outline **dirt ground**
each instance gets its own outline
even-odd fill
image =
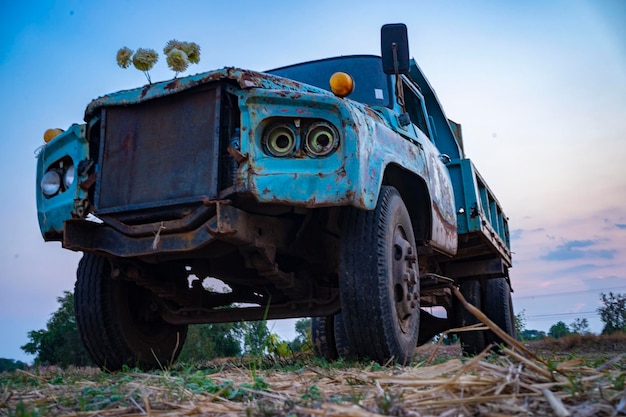
[[[373,363],[344,362],[330,363],[314,359],[310,354],[281,358],[240,358],[222,359],[194,365],[181,364],[170,369],[148,373],[132,369],[112,374],[89,368],[63,370],[55,367],[35,369],[0,375],[0,416],[100,416],[115,417],[146,416],[259,416],[263,417],[354,416],[360,417],[389,416],[423,417],[432,416],[577,416],[581,417],[626,415],[626,336],[616,337],[575,337],[556,341],[548,340],[526,344],[528,349],[503,349],[500,355],[488,353],[472,358],[462,358],[459,345],[441,346],[430,344],[418,348],[415,360],[408,366],[383,366]]]

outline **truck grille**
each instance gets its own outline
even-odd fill
[[[214,198],[219,191],[218,178],[219,174],[221,85],[215,84],[203,88],[127,106],[106,107],[102,110],[100,132],[99,172],[94,199],[99,213],[125,212],[154,207],[161,207],[196,202],[206,198]]]

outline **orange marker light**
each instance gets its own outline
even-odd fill
[[[343,72],[335,72],[330,78],[329,82],[331,91],[338,97],[344,97],[348,95],[353,91],[354,87],[354,81],[352,77],[348,74]]]
[[[61,130],[63,129],[55,128],[50,128],[52,129],[47,129],[44,134],[44,142],[47,143],[65,131]]]

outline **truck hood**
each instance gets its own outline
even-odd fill
[[[185,77],[146,85],[142,87],[129,90],[125,90],[109,94],[93,100],[87,107],[85,113],[85,121],[89,120],[101,107],[126,105],[136,104],[145,101],[181,92],[204,84],[226,79],[235,81],[242,89],[255,88],[290,91],[297,91],[305,93],[313,93],[325,95],[332,95],[330,91],[274,75],[237,68],[225,67],[225,68]]]

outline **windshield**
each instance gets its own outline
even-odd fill
[[[288,66],[267,71],[269,73],[329,90],[329,80],[332,74],[339,71],[349,73],[354,79],[354,91],[347,97],[353,100],[372,106],[382,106],[391,107],[391,88],[390,78],[383,71],[381,57],[361,55],[359,56],[351,56],[331,58]]]

